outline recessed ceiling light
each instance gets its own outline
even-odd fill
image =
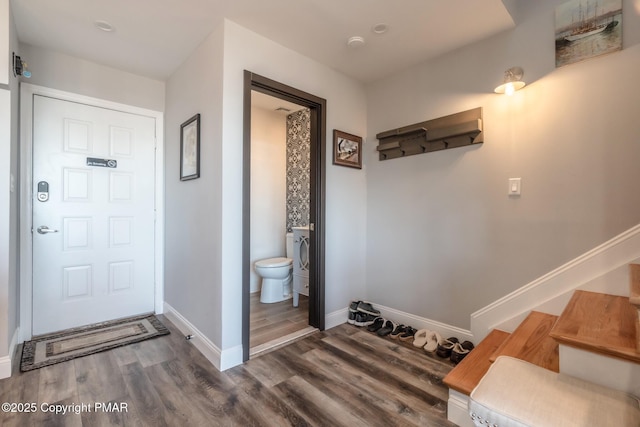
[[[359,36],[353,36],[348,39],[347,44],[350,48],[358,48],[364,45],[365,41],[363,37]]]
[[[378,23],[372,27],[372,32],[376,34],[383,34],[387,32],[389,27],[388,24],[384,23]]]
[[[114,27],[108,22],[103,20],[98,20],[94,22],[94,25],[99,29],[106,32],[112,32],[114,31]]]

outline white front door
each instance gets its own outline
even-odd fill
[[[154,118],[35,95],[33,105],[33,313],[32,334],[36,335],[88,324],[154,311],[155,123]]]

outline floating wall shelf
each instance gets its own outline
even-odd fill
[[[380,133],[376,135],[379,142],[377,149],[379,153],[379,160],[386,160],[395,158],[470,145],[483,142],[482,124],[482,106],[474,109]]]

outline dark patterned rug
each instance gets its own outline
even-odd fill
[[[152,338],[171,333],[154,315],[145,315],[105,322],[81,327],[36,337],[32,340],[24,342],[20,368],[23,372],[62,362]]]

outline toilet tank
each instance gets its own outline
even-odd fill
[[[293,243],[294,235],[291,231],[290,233],[286,233],[286,257],[292,259],[293,259],[294,255],[294,248]]]

